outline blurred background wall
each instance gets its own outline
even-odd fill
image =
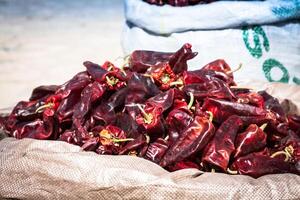
[[[78,72],[84,69],[82,65],[82,61],[89,60],[101,64],[107,59],[114,61],[123,54],[120,43],[121,32],[124,21],[122,0],[50,0],[0,0],[0,109],[14,106],[18,101],[28,99],[34,87],[44,84],[60,84],[69,79]]]

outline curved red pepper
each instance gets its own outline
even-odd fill
[[[203,152],[202,158],[202,162],[205,164],[211,165],[213,167],[217,167],[225,172],[227,168],[229,163],[230,157],[232,153],[235,149],[234,143],[237,133],[239,129],[243,124],[242,125],[242,120],[237,116],[235,115],[231,115],[227,120],[223,122],[216,132],[213,139],[212,140],[205,148]]]
[[[248,175],[255,178],[268,174],[289,173],[293,173],[300,174],[300,170],[295,167],[295,165],[289,162],[285,162],[283,159],[278,157],[272,158],[268,155],[265,155],[265,152],[258,152],[256,153],[252,153],[247,155],[243,157],[238,158],[234,163],[234,167],[238,172],[240,174],[244,175]]]
[[[145,153],[145,158],[155,163],[159,163],[166,152],[169,146],[167,141],[161,138],[159,138],[154,142],[152,143],[148,146],[146,154]]]
[[[186,85],[184,86],[183,91],[184,91],[188,94],[189,92],[193,93],[194,97],[198,100],[202,100],[207,97],[212,97],[220,99],[226,99],[231,100],[236,98],[229,88],[223,81],[216,79],[214,80],[213,80],[201,83],[197,83]]]
[[[269,113],[267,110],[253,106],[247,104],[243,104],[239,103],[226,101],[217,99],[207,98],[204,102],[202,109],[206,111],[208,111],[212,112],[214,117],[214,121],[220,123],[225,120],[230,116],[232,115],[247,116],[265,116]]]
[[[201,151],[210,140],[213,137],[215,128],[213,124],[206,117],[202,117],[196,116],[193,121],[181,134],[177,141],[169,148],[167,152],[164,156],[160,163],[161,166],[164,167],[176,162],[181,161],[186,158],[197,152]]]
[[[253,152],[259,151],[265,147],[266,146],[266,142],[267,136],[260,127],[259,128],[256,124],[252,124],[242,133],[238,134],[235,141],[235,145],[236,149],[235,152],[234,157],[238,157],[246,155]]]

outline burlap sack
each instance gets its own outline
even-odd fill
[[[255,179],[248,176],[214,173],[204,173],[196,169],[185,169],[171,173],[151,162],[141,158],[130,156],[101,156],[92,152],[83,152],[80,147],[58,141],[44,141],[29,139],[17,140],[13,138],[5,138],[0,141],[0,198],[33,199],[173,199],[264,199],[300,199],[300,176],[291,174],[268,175]],[[284,93],[286,97],[291,97],[299,100],[299,86],[289,86],[281,84],[265,85],[272,94]]]

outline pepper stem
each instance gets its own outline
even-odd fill
[[[273,158],[280,155],[285,155],[285,159],[284,161],[286,162],[291,158],[294,151],[294,149],[290,144],[287,148],[286,146],[284,150],[273,153],[270,157]]]
[[[207,111],[205,112],[209,114],[209,121],[212,122],[213,120],[213,113],[211,111]]]
[[[265,123],[264,124],[260,126],[260,128],[263,132],[264,130],[267,126],[269,124]]]
[[[188,109],[192,109],[191,108],[194,102],[194,96],[192,92],[187,93],[189,94],[190,98],[189,104],[188,105]]]
[[[113,77],[110,78],[107,76],[105,77],[108,84],[112,86],[114,86],[119,80],[118,79]]]
[[[211,170],[212,173],[215,173],[215,169],[213,167]]]
[[[229,174],[236,175],[238,174],[238,171],[234,170],[232,170],[229,168],[227,168],[227,171]]]
[[[48,103],[37,108],[35,112],[35,113],[39,113],[40,111],[45,109],[46,108],[52,108],[54,105],[54,103],[50,103],[52,102]]]
[[[116,143],[121,142],[133,141],[135,139],[131,138],[120,139],[118,138],[114,138],[113,137],[112,142]]]
[[[144,109],[142,108],[140,104],[137,104],[138,107],[142,114],[144,118],[144,122],[147,124],[150,124],[152,122],[153,116],[150,114],[146,113]]]
[[[183,81],[181,80],[173,82],[172,82],[168,85],[172,86],[179,85],[183,85]]]
[[[242,63],[240,63],[238,67],[236,69],[232,70],[226,72],[226,74],[230,74],[235,72],[241,69],[242,67]]]

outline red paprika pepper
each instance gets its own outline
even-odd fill
[[[239,129],[242,125],[242,121],[238,116],[234,115],[231,115],[227,120],[223,122],[216,132],[213,139],[212,140],[205,148],[203,152],[202,158],[202,162],[206,165],[209,165],[214,168],[215,167],[222,170],[222,171],[226,171],[227,168],[229,163],[230,157],[232,153],[235,149],[234,143],[237,133]]]
[[[208,118],[196,116],[194,119],[190,124],[181,134],[177,141],[173,144],[171,146],[166,153],[159,164],[163,167],[165,167],[176,162],[181,161],[195,153],[201,151],[214,135],[214,126]]]
[[[262,150],[266,145],[266,143],[267,135],[263,132],[264,128],[267,124],[266,124],[261,127],[259,127],[255,124],[251,124],[244,132],[237,135],[235,142],[235,146],[236,148],[235,152],[234,157],[238,157],[246,155],[250,153]]]

